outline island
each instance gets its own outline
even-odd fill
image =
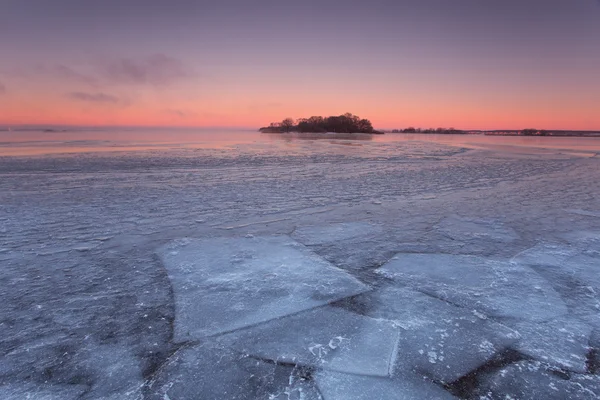
[[[354,133],[377,134],[385,133],[374,129],[371,122],[367,119],[363,119],[350,113],[346,113],[342,115],[325,117],[319,116],[313,116],[309,118],[301,118],[295,121],[293,118],[287,118],[279,122],[272,122],[269,126],[260,128],[259,131],[263,133],[287,133],[291,132],[310,133],[325,133],[329,132],[338,133]]]

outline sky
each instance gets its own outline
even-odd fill
[[[376,128],[449,127],[464,129],[559,129],[600,130],[600,0],[153,0],[0,0],[0,124],[13,124],[241,127],[255,128],[288,117],[297,118],[315,115],[337,115],[350,112],[371,120]]]

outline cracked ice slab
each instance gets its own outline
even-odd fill
[[[408,399],[431,400],[445,400],[456,399],[455,397],[432,382],[419,376],[410,376],[394,379],[375,377],[351,375],[329,371],[321,371],[314,376],[324,400],[391,400]]]
[[[560,296],[545,279],[528,267],[508,262],[496,261],[474,256],[439,254],[399,254],[377,271],[378,272],[414,289],[460,306],[479,311],[493,317],[522,319],[534,321],[548,320],[567,313],[567,308]]]
[[[559,400],[569,399],[588,400],[600,398],[600,376],[572,374],[570,377],[559,371],[554,370],[546,364],[534,361],[521,361],[502,368],[497,371],[481,376],[474,398],[485,400],[528,399]]]
[[[350,275],[326,262],[302,245],[285,236],[265,236],[260,237],[196,239],[182,239],[171,242],[157,251],[167,271],[173,286],[176,305],[174,341],[184,341],[231,331],[299,312],[367,291],[368,287]]]
[[[390,376],[399,331],[391,322],[362,316],[336,307],[327,306],[272,321],[251,328],[230,333],[219,338],[222,344],[256,357],[282,363],[290,363],[354,374],[377,376]]]
[[[268,363],[236,353],[209,342],[200,345],[181,349],[158,371],[156,376],[150,383],[145,399],[150,400],[195,400],[199,399],[214,400],[289,400],[320,400],[315,384],[305,378],[302,370],[293,367]]]
[[[584,374],[587,370],[586,365],[589,348],[589,342],[592,331],[590,326],[575,318],[568,316],[563,316],[554,320],[542,322],[536,322],[522,321],[515,323],[512,327],[518,331],[522,339],[516,344],[515,349],[535,359],[557,367]]]
[[[360,270],[384,263],[399,250],[396,241],[390,239],[390,232],[386,232],[383,226],[367,222],[346,222],[299,227],[293,232],[292,237],[299,242],[311,247],[326,260],[341,268],[353,270]]]
[[[519,254],[513,258],[513,262],[530,267],[536,271],[548,281],[561,296],[569,308],[571,313],[596,328],[600,328],[600,300],[598,294],[600,290],[600,253],[596,250],[581,251],[573,246],[567,246],[560,244],[539,244]]]
[[[483,315],[478,316],[466,309],[454,306],[440,300],[407,288],[387,287],[373,295],[373,304],[370,316],[392,320],[401,329],[394,371],[394,375],[415,371],[423,374],[437,381],[448,383],[452,382],[483,365],[498,353],[516,342],[519,336],[516,332],[502,325],[486,319]]]

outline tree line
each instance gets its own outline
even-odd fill
[[[447,134],[462,134],[466,132],[452,128],[430,128],[426,129],[411,127],[403,129],[396,129],[392,130],[392,133],[424,133]]]
[[[530,128],[528,129],[524,129],[521,131],[521,135],[526,136],[548,136],[549,134],[549,132],[545,130],[539,130],[534,128]]]
[[[374,130],[371,121],[359,117],[350,113],[347,113],[342,115],[325,117],[319,116],[313,116],[309,118],[301,118],[295,121],[291,118],[287,118],[279,122],[273,122],[269,126],[258,129],[259,131],[267,133],[305,132],[308,133],[324,133],[328,132],[343,133],[368,133],[373,134],[382,132]]]

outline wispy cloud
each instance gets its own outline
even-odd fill
[[[186,111],[178,109],[167,109],[163,111],[165,114],[181,118],[186,118],[191,117],[197,115],[195,112]]]
[[[60,78],[80,83],[83,83],[92,86],[98,86],[98,80],[94,77],[89,75],[83,74],[67,66],[59,64],[49,68],[48,69],[50,73]]]
[[[5,85],[0,82],[0,94],[3,94],[7,92],[7,89]]]
[[[65,63],[51,64],[40,64],[16,68],[8,72],[13,76],[24,79],[33,79],[41,77],[45,77],[74,85],[97,89],[109,86],[138,85],[166,86],[193,75],[189,68],[187,68],[181,60],[162,54],[156,54],[145,57],[131,58],[107,57],[91,61],[86,64],[74,66]]]
[[[67,83],[81,84],[93,87],[98,87],[99,83],[98,79],[90,74],[81,73],[74,68],[63,64],[52,64],[50,65],[41,63],[27,66],[23,66],[6,71],[6,73],[17,78],[30,80],[42,77]]]
[[[73,100],[95,103],[111,103],[115,104],[119,102],[119,98],[115,96],[103,93],[97,93],[75,92],[71,92],[66,94],[67,97]]]
[[[123,58],[111,61],[102,66],[102,74],[105,79],[112,83],[135,84],[167,85],[191,75],[185,68],[183,64],[180,60],[161,54],[156,54],[145,58],[136,60],[128,58]]]

